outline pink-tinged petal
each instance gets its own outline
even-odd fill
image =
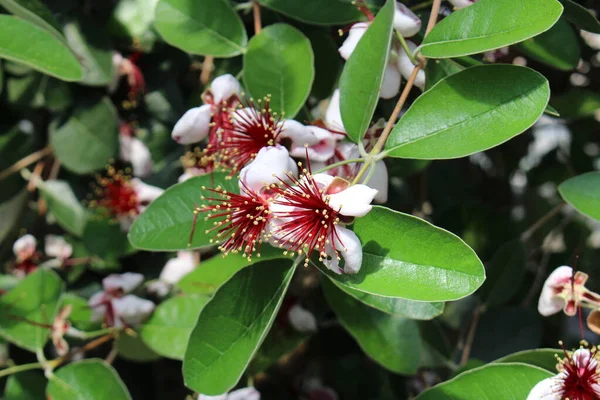
[[[105,291],[111,291],[120,290],[125,293],[129,293],[137,287],[143,282],[144,278],[142,274],[136,273],[129,272],[121,274],[113,274],[109,275],[102,280]]]
[[[326,111],[324,120],[325,124],[328,128],[332,130],[341,132],[345,132],[345,128],[341,117],[340,104],[340,89],[336,89],[333,93],[331,97]]]
[[[337,140],[336,135],[325,129],[314,126],[308,126],[309,131],[311,132],[314,139],[312,144],[307,147],[303,145],[297,146],[293,145],[290,153],[292,157],[305,158],[308,154],[308,159],[312,162],[325,162],[334,156]]]
[[[542,289],[538,304],[538,310],[541,315],[548,316],[556,313],[562,310],[565,305],[565,300],[561,297],[556,296],[562,291],[562,287],[569,284],[573,273],[572,268],[567,266],[561,266],[551,273],[545,282]]]
[[[130,326],[136,326],[143,322],[153,311],[156,305],[152,302],[138,297],[134,295],[127,295],[120,298],[116,298],[111,301],[116,315],[116,320]]]
[[[583,368],[594,367],[589,363],[593,361],[597,364],[593,358],[592,354],[589,349],[584,348],[580,348],[575,351],[572,355],[573,362],[577,368]]]
[[[62,236],[52,235],[45,235],[45,248],[44,252],[48,257],[57,258],[63,260],[69,258],[72,254],[73,250],[72,245],[65,240]]]
[[[360,22],[355,24],[351,27],[349,31],[348,36],[341,46],[338,50],[341,56],[347,61],[356,47],[359,41],[362,37],[368,28],[369,24],[364,22]]]
[[[35,237],[29,234],[26,234],[15,241],[13,245],[13,252],[19,262],[27,259],[31,257],[35,252],[37,244]]]
[[[380,97],[384,99],[389,99],[395,97],[399,92],[402,78],[400,72],[397,67],[395,63],[388,63],[385,68],[380,91]]]
[[[241,87],[239,82],[233,75],[229,74],[225,74],[218,77],[213,80],[210,87],[210,90],[213,96],[214,103],[217,104],[229,100],[229,98],[235,95],[239,95],[241,92]]]
[[[293,305],[288,312],[288,320],[290,324],[296,331],[304,333],[317,332],[317,322],[315,316],[309,311],[305,309],[298,304]]]
[[[163,189],[150,185],[146,184],[136,177],[131,180],[131,185],[132,185],[137,195],[138,201],[144,206],[151,202],[161,195],[164,191]]]
[[[93,322],[101,322],[103,319],[106,312],[106,307],[104,304],[106,297],[106,293],[103,291],[96,293],[92,295],[88,301],[88,304],[91,310],[91,314],[90,321]]]
[[[195,269],[196,263],[193,253],[188,251],[181,251],[177,253],[177,257],[170,259],[165,265],[159,277],[161,281],[171,284],[176,284],[186,275]]]
[[[140,140],[138,138],[127,135],[119,135],[120,149],[120,158],[124,161],[129,162],[132,164],[134,176],[145,177],[151,173],[152,167],[152,159],[150,151],[146,145]]]
[[[297,166],[293,159],[291,159],[288,152],[282,145],[263,147],[258,153],[254,160],[240,171],[240,191],[243,192],[247,188],[257,193],[264,187],[271,184],[280,182],[277,176],[284,179],[287,174],[297,175]]]
[[[421,27],[421,21],[419,17],[415,14],[407,7],[400,2],[396,2],[396,8],[394,14],[393,24],[395,29],[404,37],[411,37],[415,35],[420,31]]]
[[[454,7],[456,9],[461,9],[469,6],[475,3],[478,0],[448,0]]]
[[[334,181],[335,177],[332,176],[324,173],[318,173],[320,174],[315,174],[314,173],[313,178],[317,183],[318,184],[320,189],[325,189]]]
[[[408,80],[410,77],[415,67],[408,55],[403,49],[400,49],[398,54],[397,65],[398,69],[403,77]],[[420,69],[414,82],[414,85],[422,90],[424,89],[425,85],[425,72]],[[417,47],[415,43],[411,41],[407,41],[407,46],[411,52],[414,52]]]
[[[361,217],[367,214],[372,208],[371,203],[378,192],[366,185],[362,184],[355,184],[340,192],[329,196],[329,204],[333,209],[339,211],[343,216]]]
[[[211,105],[202,105],[202,106],[190,109],[178,120],[174,127],[171,135],[173,140],[180,144],[189,144],[196,143],[204,139],[208,134],[210,130],[211,114]]]
[[[362,265],[363,252],[360,240],[354,232],[344,227],[338,226],[335,246],[338,251],[344,260],[344,273],[349,274],[354,274],[358,272]]]
[[[526,400],[561,400],[560,394],[558,390],[560,386],[560,384],[555,377],[551,377],[543,380],[536,384],[529,394]]]
[[[287,138],[291,140],[294,146],[303,147],[305,144],[310,146],[318,143],[318,139],[315,136],[311,129],[303,124],[294,120],[285,120],[281,122],[282,126],[282,130],[279,136],[281,138]]]

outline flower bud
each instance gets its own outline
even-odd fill
[[[401,82],[401,76],[400,72],[397,67],[396,63],[387,63],[382,80],[380,92],[379,96],[384,99],[389,99],[395,97],[399,93]]]
[[[235,95],[239,95],[241,91],[241,87],[239,82],[233,75],[229,74],[225,74],[218,77],[213,80],[211,84],[210,90],[212,94],[214,103],[218,104],[224,101],[227,101],[231,97]]]
[[[395,29],[404,37],[412,37],[420,31],[421,27],[421,21],[419,17],[415,14],[407,7],[400,2],[396,2],[396,6],[394,14],[393,24]]]
[[[461,9],[469,6],[475,3],[478,0],[448,0],[454,7],[456,9]]]
[[[407,53],[402,49],[400,49],[398,57],[397,64],[398,69],[403,77],[408,80],[410,77],[415,67]],[[425,83],[425,72],[420,69],[414,82],[414,85],[424,91]],[[415,43],[411,41],[407,41],[407,46],[412,53],[418,47]]]
[[[26,234],[18,239],[13,245],[13,251],[16,257],[18,262],[20,262],[32,257],[35,252],[37,244],[35,237],[29,234]]]
[[[204,139],[208,134],[210,129],[211,115],[211,105],[204,105],[202,106],[193,108],[187,111],[178,121],[173,128],[172,135],[173,140],[180,144],[187,144],[196,143]]]
[[[279,182],[278,176],[283,178],[289,172],[296,176],[297,172],[297,166],[293,159],[291,159],[288,152],[284,147],[277,145],[262,148],[259,152],[254,160],[240,171],[240,191],[244,192],[245,188],[249,189],[257,193],[265,186],[270,184]]]
[[[362,37],[368,28],[369,24],[365,22],[360,22],[353,25],[348,32],[348,36],[341,46],[338,50],[340,55],[347,61],[356,47],[359,41]]]
[[[73,250],[72,245],[65,240],[62,236],[52,235],[45,235],[45,248],[44,252],[48,257],[57,258],[61,260],[65,260],[69,258],[72,254]]]
[[[600,50],[600,34],[582,30],[581,29],[580,34],[585,43],[590,47],[595,50]]]
[[[303,333],[317,332],[317,323],[316,319],[312,313],[299,305],[295,303],[295,305],[291,307],[288,313],[288,319],[292,327],[297,331]]]
[[[152,169],[152,159],[150,151],[146,145],[142,141],[135,137],[121,134],[119,137],[120,147],[120,158],[124,161],[129,162],[132,164],[134,176],[145,177],[149,175]]]

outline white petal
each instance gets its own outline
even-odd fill
[[[325,162],[334,156],[337,140],[334,134],[327,130],[316,126],[308,126],[308,128],[312,134],[314,139],[312,144],[305,148],[304,145],[300,146],[293,146],[290,154],[294,157],[305,158],[308,154],[308,160],[316,162]]]
[[[227,394],[224,394],[216,396],[210,396],[202,394],[199,394],[196,398],[196,400],[227,400]]]
[[[185,169],[183,174],[179,176],[178,181],[179,183],[187,180],[193,177],[199,176],[207,174],[206,170],[199,168],[193,167],[191,168],[187,168]]]
[[[170,292],[172,288],[172,285],[164,281],[158,280],[149,283],[146,287],[147,291],[152,294],[159,298],[163,298],[167,296]]]
[[[415,67],[412,63],[409,57],[406,52],[402,49],[400,49],[398,54],[397,65],[400,72],[403,77],[408,80],[410,77]],[[423,70],[420,70],[417,74],[417,76],[414,82],[414,85],[422,90],[424,89],[425,85],[425,74]],[[407,46],[412,53],[418,47],[415,43],[411,41],[407,41]]]
[[[567,284],[569,284],[573,274],[572,268],[567,266],[561,266],[551,273],[545,282],[542,289],[538,304],[538,310],[541,315],[548,316],[556,313],[562,310],[565,304],[565,302],[563,298],[556,296],[556,291],[555,287]]]
[[[409,37],[413,36],[419,32],[421,27],[421,21],[417,15],[400,2],[396,2],[396,8],[394,14],[393,24],[395,29],[404,37]]]
[[[456,9],[461,9],[469,6],[475,3],[478,0],[448,0],[454,7]]]
[[[210,129],[211,115],[211,105],[202,105],[202,106],[190,109],[180,118],[173,128],[172,135],[173,140],[180,144],[187,144],[196,143],[204,139],[208,134]]]
[[[281,138],[290,138],[295,146],[303,147],[306,143],[308,146],[318,143],[318,140],[313,133],[311,129],[303,124],[294,120],[284,120],[282,123],[282,131],[280,135]]]
[[[212,81],[210,89],[213,96],[214,102],[216,104],[220,103],[227,100],[234,95],[239,95],[241,91],[240,83],[233,75],[229,74],[219,76]]]
[[[102,291],[96,293],[90,297],[88,301],[88,305],[91,309],[91,313],[90,322],[98,322],[102,321],[106,312],[106,306],[102,304],[105,298],[106,293]]]
[[[380,97],[384,99],[389,99],[395,97],[398,93],[400,89],[401,81],[401,75],[395,63],[388,63],[385,68],[380,91]]]
[[[128,232],[132,225],[134,220],[134,216],[127,214],[129,215],[118,216],[119,226],[120,224],[121,231],[126,232]]]
[[[52,235],[45,235],[45,254],[50,257],[54,258],[58,258],[62,260],[69,258],[72,254],[73,250],[72,245],[65,240],[62,236]]]
[[[177,257],[170,259],[165,265],[159,277],[161,281],[171,284],[175,284],[181,280],[186,275],[195,269],[196,264],[193,253],[188,251],[181,251],[177,253]]]
[[[332,176],[324,173],[321,173],[313,175],[313,179],[317,182],[320,187],[321,188],[325,189],[332,183],[335,178]]]
[[[590,361],[596,362],[594,361],[592,357],[590,350],[583,348],[579,349],[578,349],[573,353],[572,357],[573,361],[578,368],[588,368]]]
[[[123,160],[131,163],[133,167],[133,176],[145,177],[150,174],[152,167],[152,159],[150,151],[146,145],[140,140],[138,138],[127,135],[119,135],[120,147],[120,158]]]
[[[297,331],[302,333],[317,332],[317,322],[315,316],[309,311],[297,304],[293,305],[288,312],[288,320],[293,328]]]
[[[130,292],[142,283],[144,279],[143,275],[138,273],[127,272],[122,274],[113,274],[109,275],[103,279],[103,286],[106,291],[113,291],[119,289],[126,293]]]
[[[336,89],[333,93],[330,99],[325,115],[325,123],[328,128],[336,131],[345,132],[345,130],[341,116],[340,105],[340,89]]]
[[[247,387],[233,391],[228,394],[226,398],[228,400],[260,400],[261,397],[259,392],[255,388],[251,387]]]
[[[363,255],[361,242],[354,232],[344,227],[337,226],[336,230],[337,234],[335,238],[335,246],[340,255],[344,260],[344,273],[351,274],[357,273],[361,269]]]
[[[290,157],[288,152],[282,145],[263,147],[258,153],[254,160],[240,171],[240,191],[243,191],[244,185],[254,192],[258,192],[266,185],[279,182],[278,178],[274,174],[283,178],[288,171],[295,175],[297,174],[297,168],[296,164]]]
[[[374,202],[379,203],[383,203],[387,202],[389,181],[388,180],[388,173],[385,161],[381,160],[376,163],[374,172],[369,181],[368,186],[378,191],[374,198]]]
[[[136,326],[146,319],[153,311],[155,307],[153,302],[138,297],[134,295],[127,295],[120,298],[116,298],[111,301],[116,315],[116,319],[130,326]]]
[[[26,234],[15,241],[13,245],[13,252],[17,259],[17,261],[22,261],[27,259],[31,257],[35,252],[37,244],[35,237],[29,234]]]
[[[561,397],[558,393],[558,383],[555,377],[551,377],[543,380],[536,384],[529,394],[526,400],[561,400]]]
[[[150,185],[146,184],[139,179],[135,178],[130,181],[137,195],[139,203],[146,204],[151,202],[161,195],[164,191],[163,189]]]
[[[346,60],[347,60],[356,47],[359,41],[362,37],[368,28],[369,24],[365,22],[355,23],[349,30],[348,36],[341,46],[338,50],[341,56]]]
[[[340,213],[345,216],[361,217],[367,214],[372,208],[371,203],[378,192],[364,184],[357,184],[349,187],[341,192],[329,195],[329,205],[335,210],[339,210]]]

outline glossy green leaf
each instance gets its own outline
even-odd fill
[[[11,13],[48,31],[55,35],[59,40],[64,41],[65,39],[61,32],[61,27],[54,17],[50,9],[40,0],[0,0],[0,5]]]
[[[526,1],[502,0],[481,0],[476,3],[453,13],[437,24],[424,40],[420,50],[423,55],[430,58],[448,58],[480,53],[517,43],[540,34],[553,26],[561,15],[563,8],[556,0],[530,0]]]
[[[186,350],[189,337],[196,324],[201,311],[208,301],[208,297],[197,295],[185,295],[172,298],[160,304],[155,310],[151,318],[143,324],[140,330],[141,339],[153,350],[157,353],[165,357],[177,359],[183,359]]]
[[[357,219],[353,228],[363,244],[363,263],[359,273],[339,275],[326,271],[327,275],[343,285],[359,291],[386,297],[397,297],[420,301],[446,301],[459,299],[472,293],[481,286],[485,278],[484,268],[474,251],[458,237],[451,233],[413,216],[393,211],[383,207],[376,206],[367,216]]]
[[[15,224],[16,224],[21,213],[26,204],[27,196],[27,190],[22,190],[10,200],[1,204],[0,205],[0,241],[1,243],[11,231]]]
[[[90,253],[101,257],[107,260],[115,260],[120,257],[136,251],[129,243],[127,239],[127,233],[122,230],[119,222],[109,218],[104,218],[98,215],[94,215],[89,217],[84,229],[83,236],[83,240],[85,247]]]
[[[327,1],[319,0],[306,0],[299,2],[284,0],[257,0],[261,5],[285,15],[296,20],[310,24],[327,25],[340,25],[349,23],[358,20],[362,15],[350,1],[346,0],[331,0]]]
[[[109,98],[105,97],[96,103],[77,106],[70,118],[62,125],[50,131],[50,142],[56,155],[66,168],[78,174],[86,174],[105,167],[110,158],[115,157],[118,151],[118,124],[117,113]]]
[[[2,29],[0,33],[0,57],[21,63],[47,74],[66,81],[78,81],[83,75],[83,70],[76,57],[71,51],[66,44],[49,31],[39,27],[19,18],[7,15],[0,15],[0,25]]]
[[[309,39],[300,31],[288,24],[278,23],[267,27],[251,39],[246,53],[244,57],[244,81],[250,94],[255,98],[260,98],[271,95],[271,108],[278,113],[284,112],[287,118],[291,118],[297,114],[304,104],[311,90],[315,72],[314,67],[314,55]]]
[[[160,0],[156,6],[155,13],[155,27],[166,42],[191,54],[208,55],[219,57],[233,57],[244,52],[247,41],[247,35],[243,24],[240,18],[227,0]]]
[[[516,363],[508,363],[506,364],[491,364],[465,372],[450,380],[437,385],[420,394],[415,400],[488,400],[525,399],[533,387],[540,381],[554,375],[537,367]]]
[[[581,55],[578,37],[570,24],[563,19],[560,19],[555,25],[547,31],[533,38],[528,39],[517,45],[517,48],[530,58],[539,61],[557,69],[568,71],[577,68]]]
[[[414,374],[418,369],[422,346],[417,323],[413,320],[396,315],[391,315],[367,306],[338,288],[328,279],[322,279],[322,284],[326,299],[338,317],[341,324],[353,337],[365,353],[382,366],[396,373],[407,374]]]
[[[84,74],[81,83],[92,86],[105,86],[110,84],[115,73],[112,62],[113,52],[110,41],[94,23],[93,21],[85,19],[78,21],[72,21],[66,24],[64,28],[65,37],[72,50],[76,53],[80,60],[84,70]]]
[[[594,33],[600,33],[600,23],[589,10],[572,0],[559,0],[564,8],[564,18],[579,28]]]
[[[131,244],[137,248],[146,250],[163,251],[185,250],[191,248],[197,248],[210,245],[210,241],[214,236],[213,232],[205,233],[206,229],[211,228],[214,221],[204,221],[203,216],[198,216],[195,234],[189,248],[188,246],[194,218],[193,209],[201,204],[201,196],[209,193],[201,187],[211,188],[213,184],[230,191],[238,191],[238,182],[234,179],[226,179],[227,174],[219,173],[214,174],[196,177],[175,185],[166,190],[161,196],[153,201],[148,207],[135,221],[131,228],[128,236]]]
[[[517,362],[532,365],[546,370],[554,374],[557,372],[556,366],[557,362],[556,356],[563,356],[563,350],[559,349],[535,349],[533,350],[527,350],[515,353],[499,359],[494,362],[497,363],[512,363]]]
[[[258,263],[242,270],[218,290],[214,297],[204,308],[190,337],[183,364],[183,373],[186,386],[201,393],[209,395],[217,395],[227,392],[236,384],[266,336],[273,322],[295,270],[295,266],[288,260],[274,260]]]
[[[28,372],[23,372],[10,376],[7,381],[4,394],[6,400],[39,400],[45,398],[46,386],[47,382],[42,372],[26,371]]]
[[[457,62],[451,59],[439,59],[437,60],[432,60],[428,62],[425,70],[426,76],[426,90],[428,90],[435,85],[440,81],[449,76],[457,73],[462,71],[466,68]]]
[[[131,400],[129,393],[114,368],[102,360],[96,359],[89,359],[70,364],[57,370],[49,382],[47,389],[47,395],[52,398],[58,400]]]
[[[559,185],[558,189],[563,199],[580,212],[597,220],[600,220],[600,172],[589,172],[570,179]]]
[[[407,318],[419,320],[429,320],[443,313],[444,307],[444,303],[439,302],[435,303],[408,300],[400,298],[378,296],[360,291],[343,285],[334,280],[331,280],[336,286],[347,294],[353,297],[368,306],[391,315],[395,315]]]
[[[76,236],[82,237],[87,220],[87,212],[75,196],[69,184],[66,181],[52,180],[37,183],[41,194],[46,201],[49,210],[56,219],[59,225],[69,232]]]
[[[521,133],[534,124],[544,111],[550,96],[549,82],[536,71],[523,67],[508,65],[484,65],[469,68],[444,79],[416,100],[393,129],[386,144],[386,149],[392,157],[423,159],[442,159],[462,157],[494,147]]]
[[[499,306],[509,301],[516,293],[524,277],[526,265],[526,258],[525,249],[520,239],[516,239],[500,246],[493,255],[487,266],[486,271],[487,278],[478,293],[484,303],[490,306]]]
[[[340,80],[340,110],[345,130],[351,140],[357,142],[363,138],[370,123],[378,101],[384,70],[388,59],[395,5],[395,0],[388,0],[385,6],[381,9],[360,40],[345,65]]]
[[[9,292],[0,298],[0,335],[10,342],[27,350],[34,351],[43,347],[50,333],[50,329],[33,325],[29,321],[41,324],[51,324],[57,311],[59,300],[63,290],[63,282],[53,270],[39,269],[28,276]]]
[[[595,116],[596,111],[600,109],[600,94],[595,91],[578,88],[574,88],[563,94],[557,96],[553,96],[551,104],[553,105],[563,118],[572,119],[577,119]]]

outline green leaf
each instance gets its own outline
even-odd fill
[[[530,0],[526,1],[502,0],[481,0],[473,5],[455,12],[437,24],[426,37],[421,47],[421,53],[428,58],[448,58],[480,53],[517,43],[544,32],[553,26],[561,15],[563,8],[556,0]]]
[[[90,359],[72,363],[57,370],[47,386],[47,395],[52,398],[58,400],[132,400],[127,389],[115,370],[108,364],[102,360],[96,359]]]
[[[72,307],[72,311],[69,320],[77,329],[87,331],[99,330],[101,327],[99,322],[92,322],[92,311],[88,304],[87,300],[72,293],[65,293],[61,298],[61,302],[62,306],[71,305]]]
[[[135,251],[128,242],[127,237],[127,233],[123,232],[118,221],[108,218],[104,218],[97,215],[89,217],[83,233],[83,239],[86,249],[91,253],[107,260],[116,260],[120,257]]]
[[[525,399],[533,387],[540,381],[554,375],[542,369],[524,364],[513,363],[505,364],[491,364],[465,372],[450,380],[437,385],[420,394],[415,400],[452,400],[456,399],[467,400],[490,400]]]
[[[600,94],[594,91],[578,88],[574,88],[563,94],[552,97],[552,104],[563,118],[572,119],[577,119],[589,117],[593,117],[598,109],[600,109]]]
[[[574,207],[580,212],[596,220],[600,220],[600,172],[589,172],[584,174],[574,177],[560,184],[558,188],[560,194],[565,201]]]
[[[358,43],[345,65],[340,80],[340,109],[344,127],[350,139],[357,142],[363,138],[370,123],[378,101],[384,70],[388,59],[395,5],[395,0],[388,0],[385,4]]]
[[[400,316],[387,314],[363,304],[339,289],[328,279],[321,280],[326,299],[338,317],[341,324],[358,343],[362,350],[370,357],[385,368],[397,373],[406,374],[415,374],[419,365],[422,347],[418,326],[415,321]]]
[[[155,352],[145,343],[142,340],[139,336],[132,336],[128,334],[121,334],[118,339],[119,353],[119,357],[131,361],[138,362],[154,362],[161,358],[159,354]]]
[[[350,1],[344,0],[331,0],[327,1],[319,0],[304,0],[300,2],[285,0],[257,0],[261,5],[285,15],[296,20],[310,24],[327,25],[343,25],[358,20],[362,15]]]
[[[226,179],[227,175],[222,173],[196,177],[175,185],[166,190],[159,198],[155,199],[141,215],[135,221],[130,230],[128,237],[131,244],[139,249],[158,251],[170,251],[191,249],[210,245],[210,241],[214,236],[214,232],[205,233],[207,229],[211,228],[214,221],[204,221],[203,215],[198,216],[195,234],[189,248],[188,243],[193,224],[194,217],[193,209],[201,204],[201,196],[210,193],[202,189],[203,185],[208,188],[220,186],[229,191],[239,191],[236,179]]]
[[[485,278],[484,268],[474,251],[458,237],[447,231],[418,218],[382,207],[376,206],[370,213],[355,222],[354,231],[363,243],[363,264],[358,274],[347,274],[339,275],[322,269],[328,276],[343,285],[362,292],[388,297],[397,297],[420,301],[447,301],[459,299],[472,293],[481,286]]]
[[[577,66],[581,57],[581,53],[579,43],[579,39],[570,24],[563,19],[559,19],[559,21],[549,30],[533,38],[527,39],[516,47],[529,57],[555,68],[566,71],[574,70]]]
[[[93,21],[86,19],[78,21],[72,21],[66,24],[64,28],[64,32],[68,43],[72,50],[76,53],[80,60],[84,70],[84,74],[80,83],[92,86],[105,86],[112,82],[114,74],[112,59],[113,54],[110,41],[103,31],[96,26]]]
[[[564,8],[564,17],[570,22],[577,26],[577,27],[590,32],[596,33],[600,33],[600,23],[589,10],[572,0],[559,0]]]
[[[271,108],[278,113],[284,113],[288,119],[294,117],[303,106],[310,93],[315,73],[314,66],[314,55],[309,39],[300,31],[288,24],[278,23],[267,27],[251,39],[246,53],[244,57],[244,81],[250,94],[256,98],[260,98],[271,95]]]
[[[6,237],[11,231],[17,222],[26,203],[28,192],[24,189],[8,201],[0,204],[0,242],[3,242]]]
[[[66,41],[61,32],[61,27],[54,17],[50,9],[39,0],[0,0],[0,5],[13,14],[50,32],[63,42]]]
[[[83,234],[87,219],[87,212],[75,196],[69,184],[66,181],[52,180],[41,181],[37,184],[42,196],[47,202],[48,208],[60,226],[69,232],[76,236],[81,237]]]
[[[117,112],[109,99],[105,97],[95,103],[78,106],[65,124],[50,130],[50,143],[56,155],[66,168],[78,174],[85,174],[103,168],[111,157],[116,157],[118,150],[118,123]]]
[[[557,372],[556,366],[557,364],[556,355],[562,355],[563,351],[559,349],[536,349],[534,350],[527,350],[508,355],[493,362],[498,363],[513,363],[517,362],[532,365],[546,370],[554,374]]]
[[[331,281],[340,289],[357,300],[368,306],[388,314],[418,320],[429,320],[441,315],[444,309],[444,303],[439,302],[434,303],[418,301],[414,301],[398,298],[378,296],[347,287],[332,279]]]
[[[437,60],[432,60],[427,63],[425,72],[426,74],[426,91],[430,89],[440,81],[447,77],[455,74],[464,70],[466,68],[457,62],[451,59],[441,59]]]
[[[273,322],[295,270],[295,266],[289,261],[276,260],[258,263],[237,273],[234,277],[219,289],[213,298],[204,308],[190,337],[183,365],[183,373],[186,386],[203,394],[214,395],[225,393],[235,386],[266,336]]]
[[[517,66],[499,64],[472,67],[445,78],[416,100],[393,129],[386,144],[386,149],[392,157],[423,159],[444,159],[462,157],[494,147],[521,133],[533,125],[542,114],[549,100],[550,92],[548,81],[540,74],[528,68]]]
[[[28,372],[23,372],[10,376],[7,381],[5,391],[5,400],[39,400],[45,398],[46,386],[47,382],[42,373],[40,372],[26,371]]]
[[[298,332],[292,329],[278,328],[276,324],[270,331],[262,345],[260,346],[259,350],[253,359],[249,371],[253,376],[264,371],[280,359],[291,352],[310,338],[310,334]]]
[[[3,29],[0,33],[0,57],[21,63],[47,74],[66,81],[78,81],[83,75],[83,70],[77,59],[64,42],[58,39],[54,34],[47,30],[15,17],[7,15],[0,15],[0,25]]]
[[[525,249],[520,239],[516,239],[502,245],[493,255],[486,269],[487,278],[479,292],[478,292],[483,302],[492,307],[501,305],[508,302],[516,293],[523,280],[525,270],[526,258]]]
[[[155,27],[166,42],[191,54],[208,55],[219,57],[233,57],[244,52],[247,41],[247,35],[243,24],[240,18],[227,0],[159,0],[155,10]]]
[[[53,271],[45,269],[39,269],[28,276],[9,292],[0,298],[0,335],[10,342],[25,349],[32,351],[43,348],[50,332],[49,328],[33,325],[30,321],[40,324],[51,324],[57,311],[59,299],[63,291],[63,282]]]
[[[197,295],[186,295],[172,298],[160,304],[155,310],[151,318],[143,324],[140,330],[141,338],[145,344],[157,353],[165,357],[183,360],[189,337],[196,324],[200,313],[208,301],[208,297]]]

